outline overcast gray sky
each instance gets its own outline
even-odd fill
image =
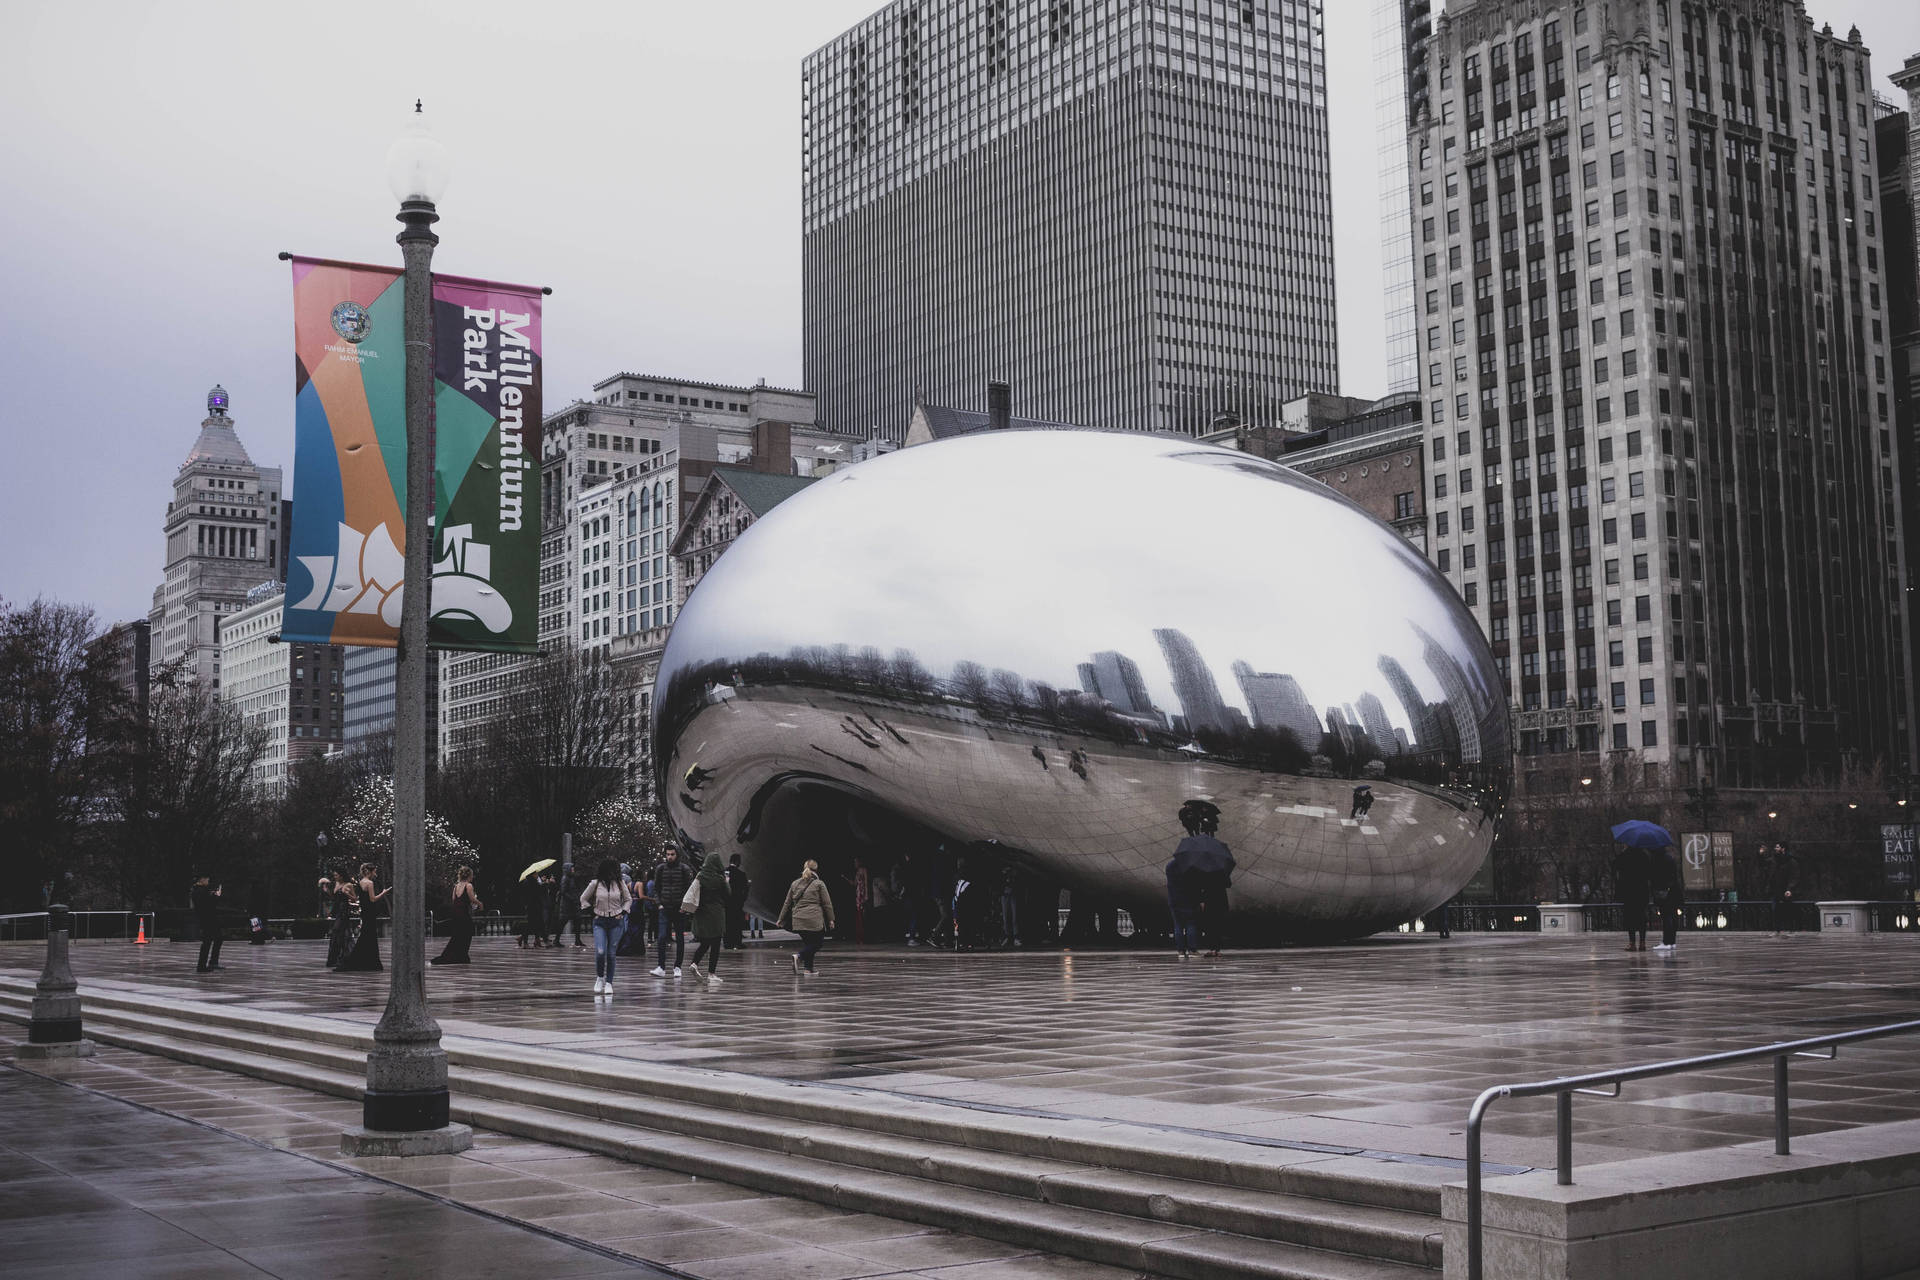
[[[799,59],[881,5],[878,0],[546,0],[393,0],[348,10],[267,0],[6,0],[0,14],[0,214],[0,418],[12,453],[0,493],[0,597],[21,602],[40,594],[92,603],[107,620],[144,615],[163,570],[161,525],[174,471],[196,435],[206,389],[221,382],[256,463],[292,465],[291,285],[277,250],[398,265],[384,154],[411,99],[424,96],[454,163],[436,265],[449,272],[553,286],[545,327],[549,405],[587,394],[592,381],[620,369],[741,383],[799,384]],[[1331,0],[1328,16],[1343,391],[1379,395],[1384,383],[1369,0]],[[1814,0],[1818,20],[1863,26],[1882,78],[1920,45],[1920,6],[1886,0]]]

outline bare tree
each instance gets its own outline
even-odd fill
[[[155,671],[151,683],[149,712],[126,757],[113,797],[121,897],[136,907],[166,900],[184,904],[193,876],[230,871],[236,849],[243,843],[240,820],[253,812],[252,770],[265,751],[269,730],[263,725],[248,724],[234,707],[220,702],[209,690],[175,666]]]
[[[71,868],[79,830],[110,780],[120,740],[135,727],[137,711],[130,691],[121,689],[113,676],[126,654],[117,636],[97,637],[91,609],[38,599],[22,609],[0,602],[0,903],[22,908],[39,906],[38,886]]]
[[[582,813],[622,789],[624,777],[618,744],[623,693],[608,666],[567,645],[529,659],[511,672],[495,718],[488,726],[477,749],[443,765],[438,801],[455,830],[480,850],[490,879],[516,870],[522,861],[558,855],[560,836],[573,830]]]

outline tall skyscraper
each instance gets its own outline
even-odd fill
[[[1880,102],[1876,126],[1891,346],[1890,358],[1896,447],[1899,463],[1898,487],[1904,519],[1902,581],[1911,624],[1920,588],[1920,53],[1915,53],[1890,79],[1905,95],[1905,111],[1891,102]],[[1911,626],[1907,634],[1909,680],[1920,666]]]
[[[1426,109],[1426,50],[1432,27],[1430,0],[1373,0],[1373,31],[1376,121],[1381,205],[1381,234],[1389,395],[1419,390],[1419,322],[1413,223],[1407,195],[1413,165],[1408,145],[1412,127]]]
[[[245,607],[249,590],[284,571],[281,469],[255,466],[238,436],[225,389],[217,386],[207,395],[207,413],[195,442],[173,479],[174,499],[167,506],[165,580],[155,591],[149,616],[153,666],[181,663],[186,674],[217,690],[220,682],[219,629],[224,619]]]
[[[1817,29],[1798,0],[1621,0],[1608,4],[1457,0],[1436,21],[1409,193],[1418,232],[1433,554],[1486,627],[1515,709],[1520,753],[1634,753],[1675,784],[1769,785],[1857,764],[1907,771],[1912,757],[1888,364],[1868,54],[1858,35]]]
[[[1337,357],[1324,51],[1320,0],[1138,0],[1124,4],[1087,0],[897,0],[805,59],[803,70],[804,375],[825,426],[900,439],[915,399],[983,411],[990,380],[1010,382],[1018,416],[1137,429],[1207,430],[1219,419],[1277,421],[1280,402],[1308,391],[1336,391]]]

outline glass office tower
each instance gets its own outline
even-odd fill
[[[804,61],[804,366],[824,426],[899,438],[916,399],[984,411],[989,381],[1008,381],[1021,417],[1197,432],[1225,422],[1276,422],[1285,399],[1338,387],[1323,31],[1318,0],[896,0]]]

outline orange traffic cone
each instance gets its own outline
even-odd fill
[[[134,941],[136,945],[144,945],[148,944],[148,940],[145,929],[144,917],[140,917],[138,935]]]

